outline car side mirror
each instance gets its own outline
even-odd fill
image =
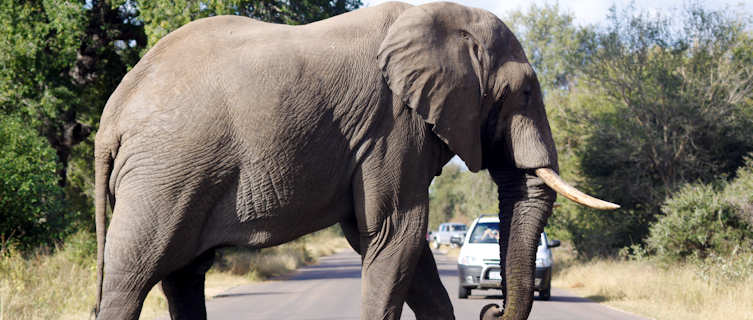
[[[552,240],[548,242],[548,247],[551,248],[559,247],[561,243],[559,240]]]

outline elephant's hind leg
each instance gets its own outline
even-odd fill
[[[202,319],[207,319],[204,294],[205,274],[212,265],[214,258],[214,250],[209,250],[202,254],[186,266],[169,274],[166,278],[162,280],[162,288],[165,295],[167,297],[171,319],[175,320]]]
[[[166,208],[162,203],[158,192],[151,192],[147,189],[140,190],[127,189],[118,196],[106,238],[102,302],[98,319],[117,320],[138,319],[145,297],[152,287],[175,270],[187,265],[196,257],[195,244],[190,240],[196,237],[178,226],[182,212],[174,213],[174,208]]]
[[[113,319],[117,320],[138,319],[141,312],[143,302],[150,289],[159,281],[161,276],[158,271],[160,258],[164,256],[165,247],[158,245],[164,242],[157,231],[147,229],[144,225],[156,225],[145,222],[150,218],[151,209],[147,201],[126,201],[128,197],[120,197],[116,203],[112,220],[109,227],[105,248],[105,260],[103,284],[103,292],[98,319]]]

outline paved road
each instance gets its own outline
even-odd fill
[[[208,319],[223,319],[276,320],[282,319],[299,320],[322,320],[359,319],[360,291],[360,257],[350,250],[327,257],[321,258],[318,265],[303,268],[287,280],[270,281],[233,288],[207,302]],[[553,288],[551,301],[535,301],[530,319],[576,319],[580,320],[595,319],[645,319],[640,317],[603,306],[589,300],[574,296],[563,290]],[[439,254],[435,254],[441,278],[451,297],[456,316],[460,320],[476,320],[482,306],[492,302],[499,303],[500,296],[484,296],[484,294],[498,294],[498,291],[473,291],[473,296],[465,300],[457,300],[457,267],[452,258]],[[406,305],[401,319],[415,320],[414,315]]]

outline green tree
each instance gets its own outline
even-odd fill
[[[710,181],[721,175],[732,176],[747,152],[753,150],[749,137],[753,135],[753,43],[747,20],[693,6],[674,16],[648,15],[630,7],[621,12],[613,9],[605,26],[576,27],[572,23],[572,16],[561,11],[557,5],[533,6],[524,11],[513,12],[506,20],[519,39],[538,75],[545,94],[548,115],[558,149],[561,175],[568,181],[593,194],[621,204],[623,209],[616,213],[604,213],[580,207],[568,201],[561,201],[549,222],[549,229],[571,238],[583,255],[610,254],[620,247],[642,241],[658,215],[667,196],[689,181]]]
[[[618,214],[599,213],[579,208],[579,221],[571,221],[572,232],[584,237],[579,249],[593,253],[609,253],[620,247],[641,241],[648,233],[649,226],[661,212],[661,205],[669,194],[687,182],[713,180],[718,176],[733,175],[736,168],[743,164],[743,156],[753,149],[753,122],[750,99],[753,89],[753,66],[750,62],[751,36],[743,20],[695,7],[686,10],[679,29],[671,19],[635,13],[633,7],[620,14],[613,10],[606,28],[594,33],[584,46],[589,60],[578,78],[580,82],[576,91],[571,95],[565,121],[585,124],[568,127],[568,135],[582,137],[575,150],[584,179],[583,187],[595,195],[606,197],[624,206]]]
[[[574,16],[566,12],[562,12],[558,4],[547,4],[541,6],[534,4],[530,5],[527,9],[514,11],[504,19],[521,43],[528,59],[536,72],[543,90],[549,96],[556,92],[561,91],[567,92],[574,83],[575,76],[579,68],[583,66],[585,57],[582,48],[583,38],[588,32],[590,28],[578,28],[573,23]]]
[[[21,2],[4,0],[0,5],[0,44],[3,49],[0,60],[0,112],[5,115],[17,115],[44,136],[57,154],[59,182],[61,186],[67,185],[67,170],[73,147],[86,139],[97,121],[104,103],[130,65],[136,62],[138,52],[124,43],[145,44],[145,38],[138,25],[130,22],[128,14],[102,1],[25,1]]]
[[[0,117],[15,117],[43,136],[56,154],[57,184],[63,187],[68,200],[66,213],[74,212],[67,217],[90,226],[91,199],[87,196],[92,184],[86,183],[91,175],[92,131],[96,126],[102,109],[109,95],[129,68],[138,61],[139,47],[146,46],[146,37],[139,22],[134,19],[135,12],[112,6],[108,1],[4,1],[0,5],[0,64]],[[18,152],[34,152],[32,149]]]

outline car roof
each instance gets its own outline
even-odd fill
[[[498,216],[496,215],[483,215],[476,219],[478,219],[478,223],[499,223],[500,221]]]
[[[500,221],[498,215],[482,215],[477,218],[477,223],[499,223]]]

